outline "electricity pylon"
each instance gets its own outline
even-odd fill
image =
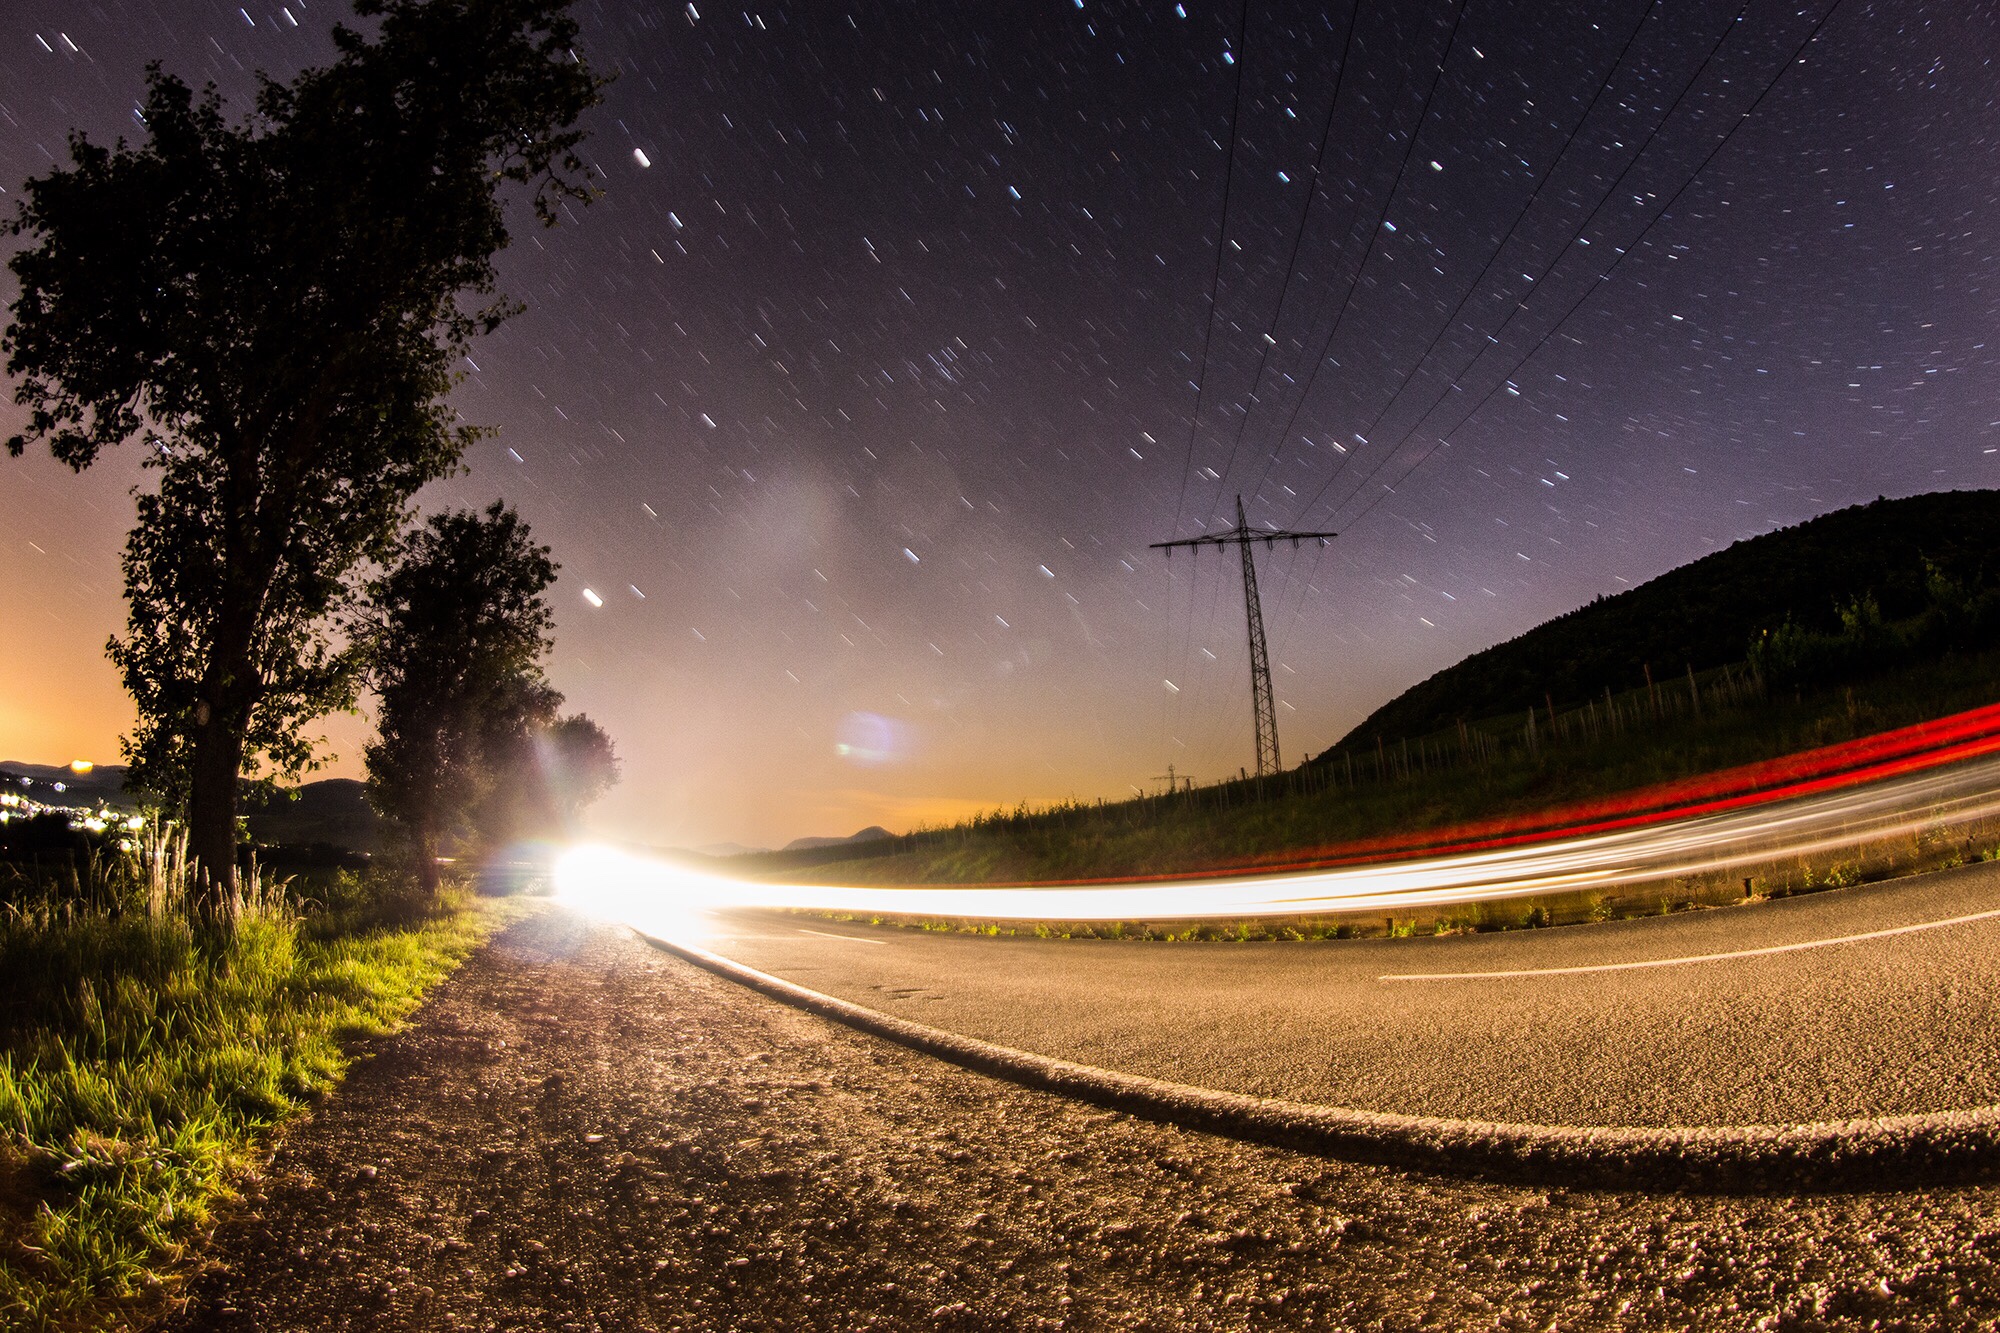
[[[1248,527],[1240,493],[1236,505],[1238,521],[1235,529],[1198,537],[1151,544],[1151,548],[1166,550],[1170,559],[1172,549],[1240,546],[1249,646],[1252,697],[1256,747],[1256,772],[1259,777],[1282,772],[1266,641],[1252,553],[1253,544],[1315,540],[1323,546],[1339,534],[1332,532],[1253,531]]]

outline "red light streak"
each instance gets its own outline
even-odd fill
[[[1413,831],[1162,874],[1040,881],[1052,885],[1109,884],[1213,878],[1220,875],[1284,873],[1452,855],[1548,842],[1745,809],[1907,775],[2000,751],[2000,703],[1945,717],[1802,752],[1544,810]]]

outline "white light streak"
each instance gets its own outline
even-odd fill
[[[1463,854],[1296,873],[1144,883],[1072,886],[875,888],[742,882],[598,849],[576,866],[603,868],[633,910],[654,910],[660,904],[791,909],[879,914],[950,916],[984,920],[1153,921],[1319,915],[1336,912],[1397,911],[1559,892],[1583,891],[1718,872],[1789,856],[1808,856],[2000,816],[2000,758],[1990,758],[1800,800],[1604,834]]]

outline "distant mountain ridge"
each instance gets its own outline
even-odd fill
[[[1383,705],[1316,759],[1433,733],[1455,725],[1542,707],[1551,699],[1559,706],[1641,686],[1648,667],[1657,679],[1744,661],[1751,639],[1790,620],[1807,630],[1837,630],[1840,606],[1857,597],[1872,597],[1889,620],[1915,613],[1926,603],[1927,563],[1975,593],[2000,583],[2000,490],[1935,492],[1854,506],[1740,541],[1613,596],[1604,596],[1440,671]]]
[[[879,826],[870,826],[845,837],[811,836],[796,838],[781,848],[753,847],[732,841],[707,844],[691,848],[673,849],[711,858],[727,858],[747,856],[769,856],[842,847],[883,840],[895,839],[896,835]]]
[[[787,852],[810,850],[890,839],[896,836],[880,826],[870,826],[845,837],[803,837],[792,840],[779,850]]]
[[[267,799],[246,798],[241,810],[252,837],[261,843],[299,846],[325,844],[346,850],[374,854],[384,849],[385,822],[366,801],[365,783],[354,779],[330,778],[282,789]],[[49,765],[10,760],[0,763],[0,782],[17,783],[24,777],[32,784],[22,790],[44,803],[137,808],[137,801],[123,790],[126,766],[97,766],[80,775],[66,765]],[[779,850],[786,852],[808,851],[890,839],[896,836],[880,826],[870,826],[844,837],[812,836],[794,839]],[[771,850],[724,842],[691,849],[701,855],[713,857],[766,854]],[[59,794],[51,789],[58,781],[65,787]]]

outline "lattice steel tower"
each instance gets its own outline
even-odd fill
[[[1169,559],[1173,548],[1240,546],[1249,648],[1257,776],[1282,772],[1267,647],[1252,553],[1253,544],[1315,540],[1323,546],[1338,534],[1333,532],[1252,531],[1248,526],[1240,493],[1236,503],[1238,523],[1233,530],[1198,537],[1151,544],[1153,549],[1167,550]]]

